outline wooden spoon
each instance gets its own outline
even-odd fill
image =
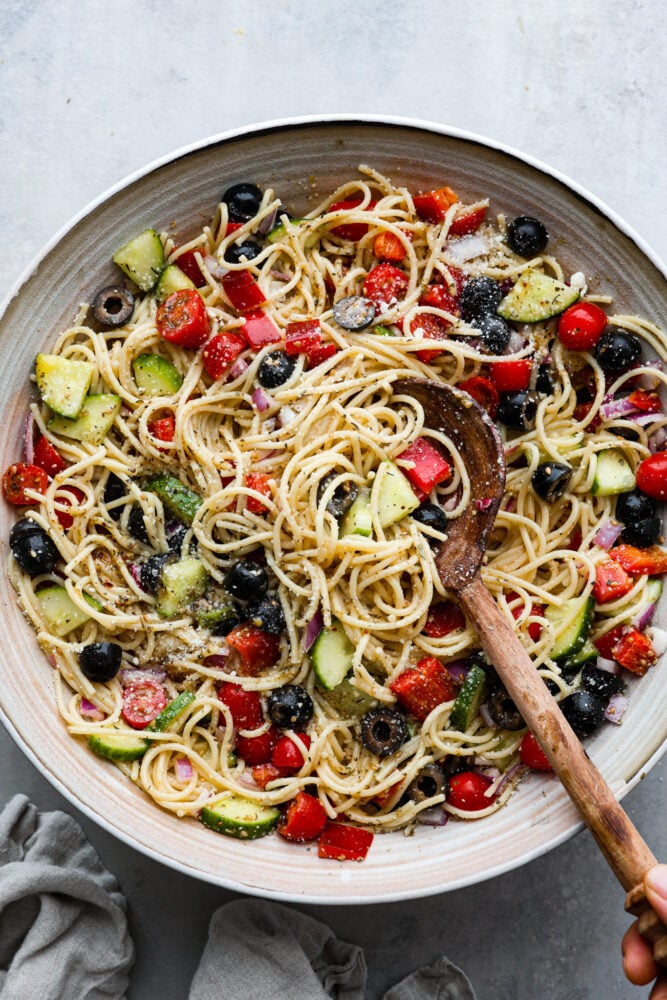
[[[644,893],[643,878],[657,861],[586,753],[534,666],[511,624],[507,621],[481,579],[480,568],[489,535],[502,499],[505,482],[504,446],[493,422],[468,394],[436,381],[408,378],[394,382],[394,394],[414,397],[424,409],[426,426],[443,432],[451,439],[463,458],[471,483],[471,502],[461,516],[449,521],[446,540],[436,555],[437,570],[445,587],[457,595],[461,607],[474,625],[483,649],[598,844],[626,893],[626,910],[639,917],[639,932],[652,943],[655,962],[667,967],[667,930],[649,905]]]

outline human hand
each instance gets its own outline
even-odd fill
[[[622,945],[624,970],[628,979],[635,985],[647,985],[655,979],[655,984],[648,1000],[667,1000],[667,969],[658,969],[652,957],[651,945],[639,935],[636,921],[624,935]],[[645,877],[646,898],[663,923],[667,925],[667,864],[659,864],[652,868]]]

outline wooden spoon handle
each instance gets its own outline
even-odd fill
[[[629,893],[630,905],[640,904],[644,875],[658,862],[614,796],[555,702],[512,627],[505,618],[477,573],[468,585],[458,591],[461,607],[474,624],[484,651],[496,669],[506,688],[594,837],[622,886]],[[647,938],[653,944],[655,960],[667,965],[667,930],[650,910],[652,916],[646,920]],[[645,899],[643,910],[649,909]]]

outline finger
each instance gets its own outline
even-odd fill
[[[649,1000],[667,1000],[667,977],[663,974],[658,979],[650,995]]]
[[[663,922],[667,922],[667,864],[659,864],[650,869],[645,878],[646,894],[649,902],[654,910]]]
[[[624,936],[622,942],[623,964],[625,974],[629,981],[636,985],[648,985],[657,975],[657,967],[652,957],[650,945],[641,937],[638,931],[638,923],[634,922]],[[651,996],[651,1000],[667,1000],[658,994],[656,998]]]

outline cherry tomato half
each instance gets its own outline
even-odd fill
[[[452,806],[463,811],[476,811],[485,809],[495,801],[495,795],[487,796],[485,794],[491,784],[491,780],[483,775],[471,771],[453,775],[449,782],[449,788],[446,801]]]
[[[195,289],[180,289],[167,296],[158,309],[156,315],[156,324],[158,332],[165,340],[185,348],[200,348],[209,336],[210,323],[202,297]]]
[[[553,771],[548,759],[539,745],[534,735],[529,731],[523,738],[520,747],[520,755],[521,761],[533,770],[548,772]]]
[[[386,262],[378,265],[369,272],[363,284],[363,294],[380,306],[389,306],[405,296],[409,282],[408,276],[403,271],[391,264]]]
[[[533,362],[529,357],[515,360],[500,361],[493,363],[490,367],[490,374],[499,392],[518,392],[528,388]]]
[[[15,463],[5,471],[2,482],[3,495],[7,501],[18,506],[36,505],[38,501],[30,498],[26,493],[28,489],[42,494],[45,493],[48,486],[48,476],[45,470],[35,465],[28,465],[24,463]]]
[[[499,394],[497,388],[489,379],[482,376],[474,376],[458,384],[457,388],[469,394],[489,415],[494,420],[499,402]]]
[[[165,706],[167,701],[165,691],[161,683],[151,678],[147,678],[127,687],[123,694],[123,700],[121,713],[124,720],[134,729],[145,729],[159,714]]]
[[[654,499],[661,501],[667,501],[667,452],[658,452],[643,460],[636,471],[636,484],[641,491]]]
[[[598,306],[592,303],[584,302],[578,302],[568,308],[561,316],[558,323],[558,336],[562,344],[570,350],[579,351],[588,350],[596,345],[600,338],[607,323],[607,317],[604,311]]]

